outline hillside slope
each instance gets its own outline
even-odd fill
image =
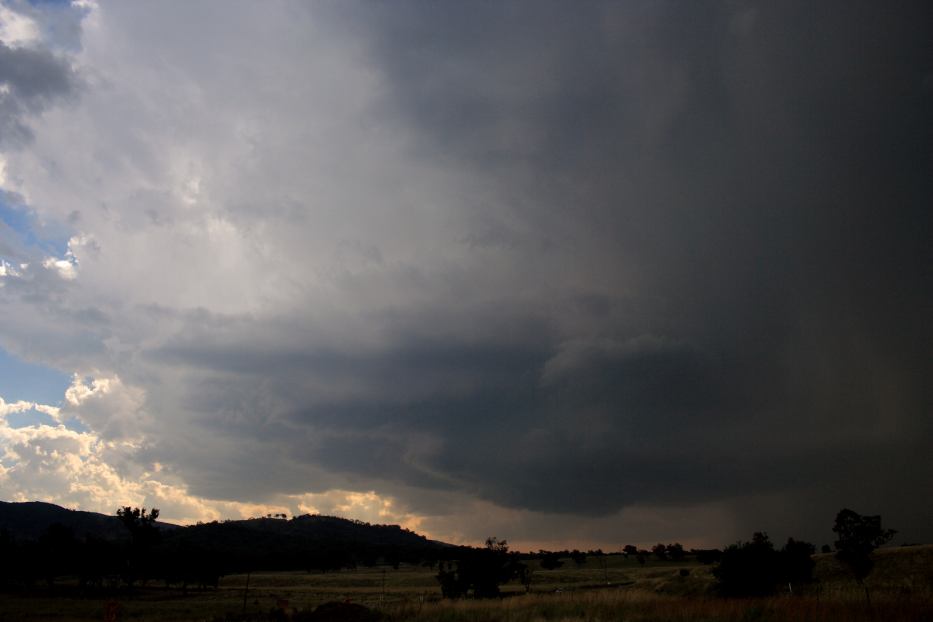
[[[292,568],[328,570],[360,564],[411,562],[438,558],[455,547],[434,541],[396,525],[376,525],[332,516],[305,515],[291,518],[259,518],[206,523],[189,526],[157,523],[161,533],[158,549],[170,557],[189,557],[195,555],[216,560],[230,567],[280,569]],[[128,540],[128,532],[116,516],[67,509],[50,503],[36,502],[16,503],[0,502],[0,527],[11,540],[25,542],[38,540],[52,525],[59,524],[69,528],[77,540],[84,541],[89,537],[112,541]]]
[[[53,524],[61,524],[71,529],[76,537],[83,539],[89,536],[110,540],[126,538],[125,530],[117,517],[98,513],[66,509],[55,504],[40,502],[0,502],[0,529],[5,530],[10,537],[19,540],[36,540]]]

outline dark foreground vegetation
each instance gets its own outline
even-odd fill
[[[632,544],[610,554],[599,551],[543,551],[519,554],[494,537],[481,548],[456,547],[434,542],[398,527],[375,526],[331,517],[270,517],[181,528],[159,524],[157,511],[121,507],[109,529],[77,535],[65,520],[45,526],[34,539],[8,528],[0,540],[3,573],[0,579],[0,620],[358,620],[664,620],[933,620],[933,546],[880,548],[894,533],[881,527],[880,518],[843,510],[836,518],[834,552],[817,554],[813,545],[793,539],[778,547],[762,532],[722,550],[686,550],[677,542],[640,549]],[[0,513],[0,527],[13,526]]]

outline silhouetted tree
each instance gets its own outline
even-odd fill
[[[159,534],[158,529],[155,524],[159,515],[159,510],[155,508],[148,512],[145,508],[133,508],[127,506],[117,510],[117,516],[130,533],[131,538],[134,543],[141,546],[150,546],[158,542],[159,538]]]
[[[669,558],[674,561],[678,561],[683,560],[685,555],[683,547],[680,543],[674,543],[672,544],[668,544],[666,548],[666,553]]]
[[[821,553],[826,554],[828,554],[832,552],[832,547],[828,544],[823,544],[821,548]]]
[[[810,543],[789,538],[780,553],[780,562],[781,580],[789,585],[812,582],[815,563],[811,557],[815,552],[815,546]]]
[[[540,552],[541,557],[540,564],[542,569],[549,570],[556,569],[564,565],[560,558],[559,553],[543,551]]]
[[[145,581],[153,569],[152,550],[160,539],[160,533],[155,524],[160,510],[153,508],[149,512],[144,508],[134,508],[126,506],[117,510],[117,516],[128,531],[131,539],[128,547],[123,574],[124,581],[131,588],[137,580]]]
[[[637,547],[633,545],[629,544],[623,547],[623,556],[628,557],[633,555],[637,555],[638,551]]]
[[[837,514],[833,530],[839,539],[835,541],[836,553],[836,558],[850,569],[859,585],[863,586],[870,607],[870,597],[868,588],[864,583],[864,579],[871,573],[874,563],[870,556],[876,548],[885,544],[896,534],[896,530],[882,529],[880,515],[863,516],[845,507]]]
[[[662,561],[667,559],[667,547],[663,543],[659,543],[652,547],[652,551],[657,558]]]
[[[767,534],[762,532],[756,532],[751,542],[742,542],[729,546],[722,552],[719,564],[712,572],[719,582],[718,588],[722,594],[728,596],[764,596],[773,593],[778,585],[790,585],[811,582],[814,563],[811,556],[816,549],[812,544],[790,538],[780,551],[776,551]]]
[[[581,566],[585,565],[587,557],[586,553],[580,551],[575,548],[570,554],[571,559],[574,561],[577,566]]]
[[[516,573],[518,579],[523,586],[526,593],[531,592],[531,583],[533,571],[527,564],[521,563],[518,566]]]
[[[439,570],[436,578],[440,585],[443,598],[459,598],[467,594],[469,586],[459,574],[456,567],[451,563],[440,562],[439,566]]]
[[[527,567],[520,562],[517,554],[509,553],[506,541],[492,537],[487,539],[484,548],[463,551],[454,569],[449,564],[443,565],[437,576],[444,597],[457,597],[465,595],[471,591],[476,598],[487,598],[500,596],[499,586],[504,583],[527,572]]]
[[[516,555],[509,555],[507,540],[499,540],[493,536],[486,540],[484,550],[480,550],[474,558],[474,562],[468,570],[475,597],[480,598],[496,597],[500,594],[499,585],[508,581],[518,575],[520,564]]]
[[[721,555],[720,564],[712,571],[718,582],[719,591],[725,596],[763,596],[772,593],[779,577],[777,553],[766,533],[756,531],[751,542],[740,542],[726,548]]]

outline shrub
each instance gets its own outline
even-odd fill
[[[728,547],[723,551],[719,565],[712,571],[719,583],[719,591],[725,596],[763,596],[772,593],[778,580],[778,572],[777,553],[766,533],[756,532],[751,542],[739,542]]]

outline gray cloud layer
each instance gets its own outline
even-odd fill
[[[626,508],[719,504],[736,521],[730,538],[761,528],[820,537],[842,505],[884,514],[911,539],[930,538],[933,504],[918,494],[933,478],[931,411],[931,149],[933,138],[929,7],[921,3],[892,10],[866,4],[510,3],[318,5],[310,21],[302,7],[257,16],[238,4],[228,15],[140,16],[126,8],[101,9],[101,23],[147,23],[155,39],[170,32],[175,45],[161,60],[183,76],[162,124],[142,148],[161,90],[118,112],[113,132],[128,148],[115,168],[129,175],[151,161],[143,182],[111,183],[109,196],[55,209],[81,211],[83,233],[101,242],[76,249],[89,297],[47,299],[46,313],[68,316],[94,348],[46,353],[47,361],[118,372],[125,383],[146,389],[143,454],[177,472],[198,496],[251,500],[338,487],[393,493],[415,512],[436,515],[446,494],[530,512],[528,537],[542,538],[543,524],[567,526],[561,515],[609,516]],[[211,201],[173,195],[159,159],[183,142],[188,152],[218,155],[184,171]],[[120,247],[117,230],[165,249],[178,280],[163,280],[138,248]],[[35,92],[58,92],[71,83],[49,56],[34,52],[49,68]],[[243,23],[258,43],[242,67],[218,53],[241,40]],[[206,20],[221,20],[215,39],[200,39],[173,18],[195,29]],[[202,127],[195,122],[210,103],[219,104]],[[603,527],[598,538],[625,537]],[[107,79],[145,81],[114,72]],[[95,310],[78,321],[77,308]]]
[[[75,89],[74,77],[66,60],[42,49],[12,48],[0,41],[0,83],[5,89],[0,95],[0,142],[7,144],[20,144],[32,137],[31,131],[24,121],[24,115],[39,113],[55,100],[66,95]]]

